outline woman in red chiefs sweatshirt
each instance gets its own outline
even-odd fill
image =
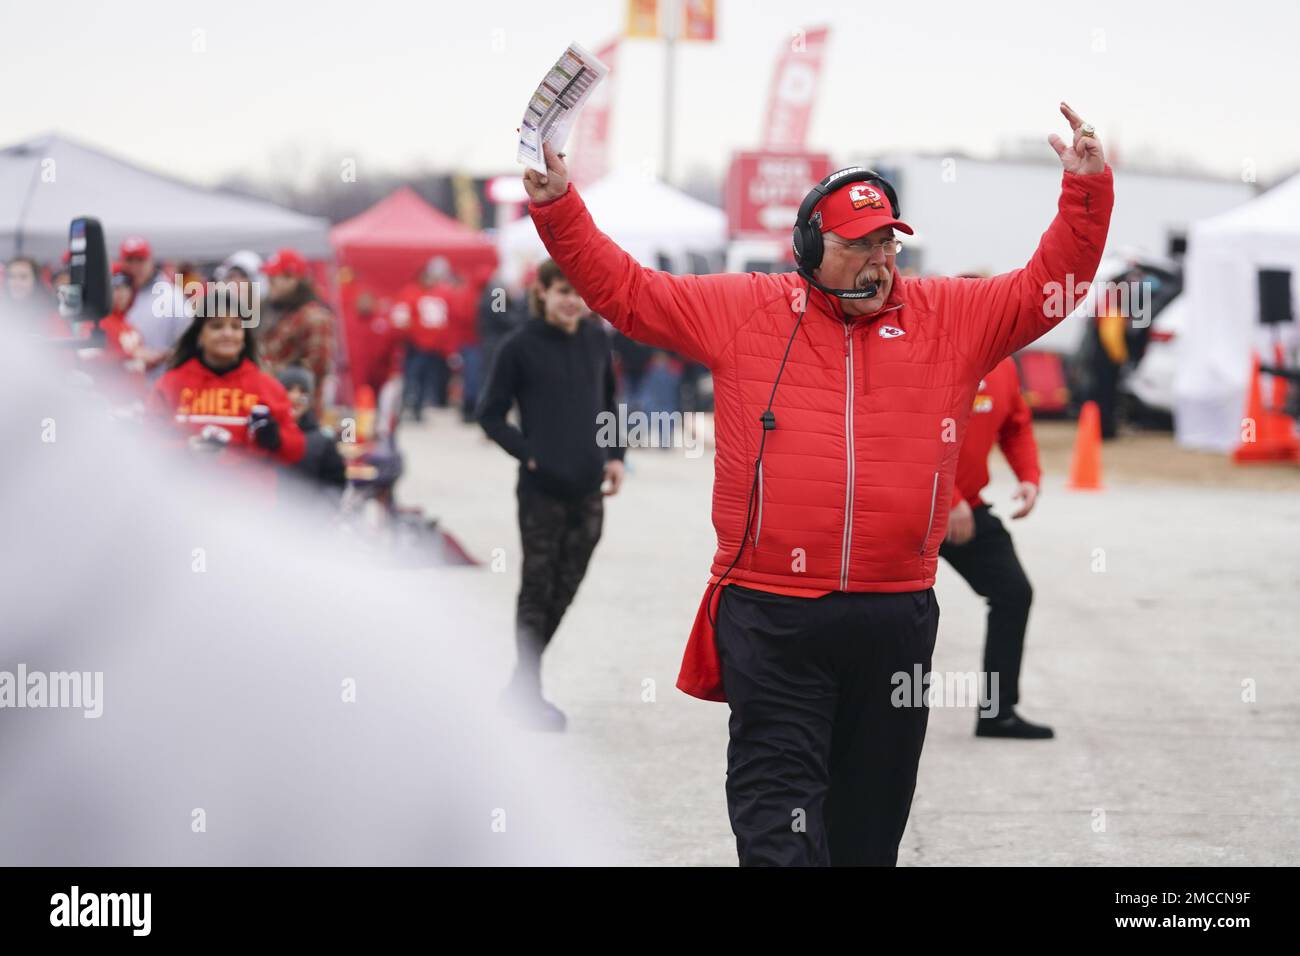
[[[151,417],[165,421],[188,438],[192,447],[224,448],[220,456],[242,462],[294,464],[303,457],[306,442],[294,418],[287,393],[277,380],[258,367],[253,329],[245,329],[236,310],[221,309],[222,315],[195,318],[177,343],[170,369],[162,376],[151,395],[148,408]]]

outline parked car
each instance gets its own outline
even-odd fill
[[[1147,427],[1172,428],[1173,382],[1177,356],[1177,334],[1182,317],[1180,309],[1165,318],[1165,312],[1182,290],[1182,270],[1178,261],[1134,251],[1105,256],[1085,299],[1059,325],[1032,345],[1033,349],[1057,352],[1065,362],[1068,385],[1075,408],[1094,391],[1093,382],[1100,344],[1095,329],[1096,314],[1105,305],[1119,306],[1131,315],[1124,334],[1128,358],[1119,375],[1119,411],[1124,420]]]

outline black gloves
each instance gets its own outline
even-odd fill
[[[251,410],[248,427],[248,437],[257,445],[265,450],[273,452],[279,450],[281,446],[281,434],[279,424],[271,417],[269,408],[264,405],[257,405]]]

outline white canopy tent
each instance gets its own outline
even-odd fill
[[[727,218],[722,210],[700,201],[640,172],[624,170],[613,173],[582,191],[581,195],[597,226],[644,266],[658,269],[660,257],[666,257],[678,271],[687,270],[689,253],[715,256],[725,249],[727,242]],[[530,217],[525,216],[501,228],[498,238],[501,261],[505,268],[516,271],[547,256]]]
[[[99,219],[105,228],[111,256],[123,237],[138,235],[148,240],[157,256],[215,262],[242,248],[265,254],[282,247],[294,247],[310,258],[331,256],[327,220],[298,214],[273,204],[197,186],[134,165],[54,134],[0,149],[0,260],[22,253],[46,262],[57,261],[66,247],[70,220],[85,214]]]
[[[1254,350],[1271,362],[1275,335],[1260,324],[1258,276],[1259,269],[1290,269],[1293,302],[1300,299],[1300,178],[1295,176],[1240,207],[1194,224],[1189,233],[1185,272],[1186,323],[1180,335],[1180,359],[1174,382],[1176,440],[1183,446],[1227,452],[1239,444]],[[1299,342],[1294,321],[1279,326],[1284,346],[1290,350]]]

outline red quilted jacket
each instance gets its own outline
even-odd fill
[[[1105,243],[1114,196],[1110,167],[1093,177],[1064,174],[1058,212],[1026,267],[988,279],[895,277],[887,304],[875,314],[846,320],[838,300],[813,290],[772,405],[778,427],[768,435],[750,544],[727,580],[760,588],[902,592],[932,587],[950,505],[962,435],[980,379],[1008,355],[1038,338],[1064,317],[1048,307],[1094,275]],[[716,448],[713,517],[718,543],[711,570],[715,578],[725,571],[740,546],[761,431],[760,419],[804,296],[805,282],[796,273],[676,276],[642,267],[597,228],[573,186],[558,199],[529,208],[545,247],[589,306],[632,339],[687,355],[711,368],[714,380]],[[703,606],[677,686],[704,699],[725,700]]]
[[[990,481],[988,465],[991,448],[997,442],[1018,480],[1039,484],[1041,479],[1038,450],[1033,430],[1031,410],[1021,394],[1019,376],[1014,360],[1007,357],[982,379],[973,403],[956,469],[952,506],[965,499],[973,508],[985,504],[980,494]]]

